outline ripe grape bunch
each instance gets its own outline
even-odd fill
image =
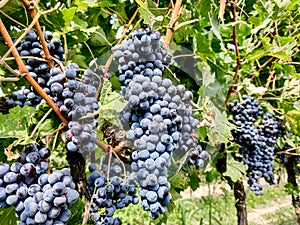
[[[247,172],[248,182],[250,190],[254,191],[256,195],[263,195],[262,185],[258,182],[262,176],[270,184],[274,184],[274,166],[273,162],[274,156],[274,150],[277,140],[281,133],[280,126],[273,115],[269,113],[264,114],[258,101],[251,97],[244,95],[242,103],[235,100],[229,104],[229,111],[232,113],[233,117],[232,123],[237,126],[237,129],[232,130],[233,141],[240,145],[239,152],[241,155],[243,163],[248,166]],[[259,118],[261,118],[260,124],[256,125]]]
[[[94,114],[99,108],[97,103],[96,94],[99,83],[98,77],[90,70],[85,70],[81,77],[79,68],[77,64],[71,63],[64,73],[60,69],[55,67],[50,70],[51,76],[48,84],[51,88],[51,92],[54,100],[62,113],[70,122],[68,124],[69,129],[65,135],[67,142],[67,150],[74,152],[75,151],[82,153],[87,152],[91,152],[95,150],[95,141],[97,138],[97,134],[93,131],[98,127],[98,123]],[[76,78],[81,78],[81,81],[76,80]]]
[[[25,57],[26,68],[27,68],[30,74],[35,80],[43,89],[47,94],[50,94],[50,88],[47,84],[51,76],[50,72],[50,68],[46,62],[42,61],[44,54],[39,38],[35,30],[29,31],[24,40],[23,40],[16,46],[19,53],[21,57]],[[37,94],[33,87],[23,87],[21,90],[13,91],[11,95],[11,99],[7,99],[6,103],[9,109],[17,105],[23,107],[21,106],[27,105],[35,107],[42,101],[42,97]],[[51,32],[47,31],[43,33],[45,39],[47,43],[47,47],[50,53],[55,59],[64,64],[64,51],[60,39],[54,38]]]
[[[91,212],[90,217],[97,224],[113,225],[117,225],[122,224],[121,218],[113,218],[114,214],[117,209],[121,209],[130,205],[131,204],[136,204],[139,202],[139,198],[136,194],[136,186],[133,184],[126,184],[120,176],[113,176],[109,179],[105,174],[101,174],[94,165],[89,167],[91,174],[88,178],[88,181],[90,194],[92,194],[90,212]],[[105,211],[101,213],[101,209],[105,208]]]
[[[49,164],[46,160],[50,156],[50,152],[48,148],[40,148],[39,150],[35,144],[30,144],[26,146],[25,153],[21,153],[21,154],[17,161],[10,165],[6,164],[7,163],[0,164],[0,205],[5,208],[11,206],[15,207],[16,214],[20,219],[18,225],[53,224],[61,225],[66,224],[71,215],[69,208],[78,198],[79,194],[75,189],[75,185],[70,174],[69,169],[65,168],[61,170],[56,170],[52,173],[48,175]]]
[[[128,130],[126,138],[134,143],[135,150],[132,154],[132,169],[137,175],[140,186],[140,195],[142,199],[142,208],[149,212],[150,217],[154,219],[158,217],[161,213],[166,213],[168,205],[172,198],[169,192],[170,188],[170,184],[167,179],[168,169],[171,164],[171,158],[175,150],[181,155],[186,154],[189,150],[193,149],[193,154],[189,157],[188,162],[192,164],[196,163],[196,167],[204,166],[202,155],[206,160],[208,155],[203,153],[202,149],[198,144],[198,137],[194,133],[194,129],[199,122],[191,116],[192,110],[190,103],[193,97],[191,91],[186,91],[183,85],[174,86],[170,79],[163,79],[162,75],[165,65],[170,62],[171,57],[163,47],[159,32],[145,27],[133,32],[130,39],[123,42],[113,48],[115,58],[119,63],[119,80],[122,85],[121,93],[129,103],[120,115],[120,118],[124,128]]]
[[[66,69],[56,66],[50,69],[47,63],[29,57],[26,61],[26,66],[31,75],[56,104],[59,108],[61,112],[70,122],[68,125],[69,129],[66,133],[65,137],[68,142],[67,146],[67,150],[72,151],[78,151],[81,153],[95,151],[95,141],[98,137],[94,131],[97,128],[98,124],[93,113],[98,110],[98,106],[96,96],[97,89],[99,85],[99,80],[98,76],[104,73],[100,70],[96,70],[97,74],[90,70],[86,70],[81,76],[79,66],[72,62]],[[44,54],[38,37],[35,31],[30,31],[25,38],[18,44],[17,49],[21,56],[29,56],[43,59],[42,58]],[[24,88],[18,91],[12,92],[12,100],[8,99],[6,102],[9,107],[29,105],[30,106],[36,106],[43,100],[32,88]],[[47,45],[49,51],[52,56],[64,64],[64,58],[61,40],[53,37],[51,32],[45,31],[44,35]],[[80,118],[85,117],[84,120]]]

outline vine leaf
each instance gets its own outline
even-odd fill
[[[0,114],[0,138],[14,138],[19,140],[23,140],[27,138],[28,136],[28,130],[29,126],[36,122],[36,120],[33,115],[36,109],[32,107],[26,106],[22,108],[18,107],[15,107],[11,109],[9,114],[5,115]]]
[[[211,107],[210,111],[214,113],[215,115],[215,124],[212,129],[209,130],[208,133],[209,140],[211,144],[217,146],[220,142],[227,143],[228,141],[228,137],[232,136],[231,135],[231,129],[229,123],[227,119],[227,115],[225,111],[221,112],[218,108],[211,103],[212,106]]]
[[[143,18],[145,23],[150,24],[153,19],[154,17],[155,19],[155,17],[151,11],[150,11],[148,6],[148,2],[146,2],[146,3],[140,0],[136,0],[137,3],[140,7],[140,13],[139,11],[141,18]]]
[[[68,26],[70,26],[71,21],[72,21],[76,11],[76,7],[71,7],[73,8],[67,8],[69,9],[65,8],[61,10],[61,11],[63,15],[64,23],[64,30],[66,30]]]
[[[235,161],[232,157],[228,157],[227,162],[227,169],[225,173],[222,174],[225,176],[226,176],[230,177],[233,182],[237,182],[239,179],[243,177],[243,173],[244,173],[246,169],[244,165],[242,163]]]
[[[107,80],[106,80],[103,85],[102,93],[100,99],[100,103],[102,108],[113,110],[117,112],[121,112],[121,110],[125,107],[127,103],[119,93],[112,91],[112,84]]]
[[[7,208],[1,208],[0,211],[0,225],[13,225],[17,224],[17,219],[15,215],[15,212],[14,207],[11,207]]]
[[[197,65],[199,69],[202,73],[203,79],[203,85],[205,86],[209,86],[211,84],[215,82],[215,73],[212,73],[210,69],[210,68],[207,63],[202,61],[203,62],[198,62]]]
[[[184,190],[186,187],[188,183],[188,178],[184,172],[180,171],[180,172],[176,174],[169,179],[169,181],[172,185],[172,187],[182,190]]]
[[[250,78],[246,78],[245,80],[244,78],[243,84],[246,86],[247,92],[249,95],[257,94],[261,94],[260,95],[266,92],[267,90],[267,88],[260,86],[261,87],[256,87],[255,85],[251,83],[251,79]]]
[[[120,125],[119,118],[118,114],[123,110],[127,103],[122,96],[118,93],[114,91],[112,91],[112,85],[110,81],[106,80],[104,82],[99,101],[100,103],[100,107],[98,111],[99,113],[99,124],[103,124],[104,119],[105,120],[115,125]]]

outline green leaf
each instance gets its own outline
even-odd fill
[[[107,80],[105,80],[103,85],[102,92],[100,98],[100,108],[102,108],[102,110],[110,109],[113,110],[117,112],[121,112],[123,109],[127,104],[127,103],[119,93],[112,91],[112,87],[111,83]]]
[[[202,73],[203,79],[203,86],[207,86],[210,85],[210,84],[215,82],[215,74],[211,72],[210,68],[206,63],[202,61],[203,62],[199,62],[197,65],[199,69]]]
[[[75,51],[71,51],[73,52],[69,52],[68,59],[69,60],[78,65],[79,65],[80,68],[88,68],[88,66],[85,62],[86,57],[82,55],[77,54]]]
[[[136,0],[136,3],[143,9],[147,10],[148,9],[148,5],[147,4],[140,0]]]
[[[33,115],[36,109],[32,107],[31,107],[26,106],[22,108],[18,107],[15,107],[11,109],[9,114],[5,115],[0,114],[0,138],[15,138],[19,140],[23,140],[27,138],[28,136],[28,130],[29,126],[33,124],[36,120]]]
[[[50,13],[45,16],[45,20],[50,24],[49,27],[50,27],[54,30],[60,31],[64,30],[65,26],[65,21],[64,21],[62,12],[60,10],[56,10]]]
[[[101,128],[101,124],[103,124],[104,120],[116,125],[121,126],[119,119],[119,112],[121,112],[126,105],[127,103],[122,96],[118,93],[114,91],[112,91],[112,85],[109,80],[105,80],[101,91],[101,95],[99,100],[100,106],[98,111],[99,113],[99,117],[98,121]]]
[[[80,8],[81,9],[86,11],[87,9],[87,7],[111,7],[116,5],[111,1],[107,0],[97,1],[99,0],[76,0],[75,2]]]
[[[282,51],[278,51],[280,52],[272,53],[268,53],[267,55],[275,57],[284,61],[292,61],[291,56],[289,56],[286,52]]]
[[[71,21],[72,21],[76,11],[76,7],[73,7],[68,9],[66,8],[62,9],[61,12],[63,15],[64,25],[63,29],[64,27],[64,31],[67,31],[67,27],[70,26]]]
[[[220,143],[227,143],[228,141],[228,139],[231,135],[231,128],[227,119],[227,115],[225,111],[221,112],[218,108],[214,106],[212,102],[211,101],[211,106],[210,111],[215,113],[215,123],[213,127],[213,128],[208,131],[208,137],[211,145],[217,146]]]
[[[258,60],[258,59],[262,58],[262,57],[267,55],[267,52],[265,50],[261,49],[257,49],[253,51],[247,56],[247,60],[252,61]]]
[[[190,180],[189,185],[194,192],[197,188],[199,188],[200,184],[200,180],[201,181],[199,177],[198,171],[194,170],[193,171],[193,172],[189,174],[189,178]]]
[[[227,169],[225,173],[223,173],[223,176],[226,176],[230,177],[233,182],[235,182],[239,180],[239,179],[243,177],[243,174],[246,170],[245,166],[240,162],[235,161],[231,156],[227,157]]]
[[[116,3],[115,5],[112,1],[104,0],[100,0],[102,1],[98,1],[97,6],[98,7],[112,7],[116,5]]]
[[[90,6],[83,0],[75,0],[74,4],[77,6],[77,10],[80,11],[87,11],[88,10],[88,6]]]
[[[281,46],[283,46],[290,43],[294,41],[296,39],[293,37],[279,37],[279,41]]]
[[[148,3],[146,3],[140,0],[136,0],[137,4],[140,6],[140,10],[139,12],[140,16],[144,21],[144,23],[149,24],[152,22],[155,17],[151,11],[150,11],[148,7]]]
[[[250,33],[255,34],[256,34],[262,29],[266,28],[269,24],[273,22],[271,19],[267,18],[266,18],[261,24],[253,29],[252,28],[252,32]]]
[[[15,215],[15,212],[14,207],[11,207],[7,208],[0,208],[0,225],[13,225],[17,224],[18,219],[17,218]]]
[[[81,30],[83,29],[78,29],[70,31],[67,33],[68,39],[68,44],[81,43],[86,41],[90,38],[89,37],[86,33]]]
[[[212,168],[210,171],[205,172],[205,177],[207,182],[210,183],[216,180],[217,177],[218,179],[219,175],[219,174],[217,170]]]
[[[104,31],[101,27],[97,27],[97,28],[91,35],[91,43],[96,46],[108,45],[107,39],[106,35]]]
[[[267,88],[263,87],[259,86],[261,87],[256,87],[255,85],[251,83],[253,79],[247,78],[243,80],[243,86],[244,84],[247,90],[248,95],[259,94],[263,94],[266,90],[267,92]]]
[[[179,172],[170,178],[169,181],[171,183],[172,187],[176,188],[177,189],[184,190],[186,187],[188,183],[188,178],[184,172],[182,171]]]

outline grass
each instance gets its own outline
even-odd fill
[[[125,225],[153,225],[157,224],[178,225],[232,225],[237,224],[235,204],[235,200],[232,191],[224,190],[222,194],[194,199],[179,200],[175,201],[175,208],[168,214],[166,223],[159,223],[159,220],[150,220],[147,212],[142,211],[139,204],[119,211],[115,215],[120,217]],[[265,224],[272,225],[274,224],[279,225],[295,225],[295,215],[293,207],[289,203],[290,199],[285,192],[283,187],[273,186],[265,189],[265,196],[256,196],[252,193],[247,191],[247,208],[249,213],[249,225],[261,225]],[[268,221],[265,223],[251,222],[252,219],[255,221],[257,218],[250,218],[251,213],[254,212],[259,213],[263,221]],[[280,206],[284,201],[286,206],[287,207],[275,208],[273,212],[271,207]],[[269,209],[270,213],[266,209]],[[267,213],[263,212],[266,210]]]
[[[294,209],[292,205],[288,206],[290,207],[285,207],[275,211],[274,213],[265,215],[264,218],[264,219],[268,220],[270,224],[283,225],[294,225],[298,223],[296,221]]]

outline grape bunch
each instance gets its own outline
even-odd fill
[[[113,47],[114,55],[120,66],[120,74],[119,79],[122,85],[128,83],[133,77],[134,73],[139,74],[143,74],[150,77],[154,75],[161,76],[163,68],[163,63],[167,64],[171,61],[171,57],[163,47],[163,43],[160,40],[160,34],[158,31],[152,30],[148,28],[142,28],[133,32],[129,40],[123,40],[121,44]],[[152,63],[151,67],[146,67],[147,62]],[[127,68],[134,67],[133,71]],[[134,63],[138,63],[139,65],[134,66]]]
[[[38,179],[38,183],[32,185],[28,187],[27,195],[24,196],[24,202],[16,206],[16,212],[21,221],[18,225],[37,224],[65,224],[71,216],[70,206],[79,198],[79,194],[75,189],[75,184],[72,180],[69,169],[65,168],[61,170],[56,170],[52,173],[50,175],[46,174],[42,174]]]
[[[53,224],[65,225],[71,214],[69,207],[78,199],[79,195],[75,189],[75,185],[70,174],[69,169],[65,168],[61,170],[57,170],[48,175],[47,172],[49,168],[49,165],[46,160],[50,156],[50,152],[48,148],[39,148],[34,144],[26,145],[25,153],[22,153],[17,161],[10,165],[4,163],[0,165],[0,203],[1,207],[15,206],[16,215],[21,219],[18,225]]]
[[[61,75],[68,79],[68,82],[64,81],[64,85],[56,82],[51,85],[51,87],[56,84],[58,88],[55,91],[55,96],[58,100],[56,104],[60,107],[60,110],[70,121],[68,125],[69,130],[68,130],[65,135],[67,142],[67,150],[72,151],[77,151],[81,153],[87,152],[91,152],[95,150],[95,142],[97,138],[97,134],[93,131],[98,127],[98,123],[94,114],[99,108],[96,97],[97,88],[99,84],[99,78],[90,70],[86,70],[82,76],[80,82],[75,79],[78,74],[79,70],[78,66],[75,64],[71,64],[69,68],[65,72],[65,74],[60,74],[53,77],[54,78]]]
[[[10,165],[4,163],[0,164],[0,205],[5,208],[10,206],[19,204],[20,201],[22,201],[22,187],[26,188],[33,184],[37,183],[38,176],[47,172],[49,168],[49,166],[46,160],[50,155],[50,152],[48,148],[43,148],[39,149],[33,144],[28,144],[25,149],[26,153],[21,153],[17,161]]]
[[[99,109],[96,97],[97,89],[99,85],[99,76],[104,73],[99,69],[95,73],[90,70],[86,70],[82,76],[78,64],[72,63],[66,68],[56,67],[51,68],[45,63],[37,60],[29,59],[26,61],[31,75],[38,83],[59,108],[62,114],[70,121],[69,125],[69,129],[66,133],[66,138],[68,142],[67,147],[69,151],[89,152],[94,151],[95,147],[94,141],[98,138],[94,131],[98,124],[93,113]],[[24,88],[19,91],[11,93],[13,100],[6,100],[12,106],[19,105],[21,106],[26,105],[35,106],[41,102],[42,98],[31,88]],[[18,50],[22,56],[30,56],[31,52],[37,52],[39,41],[35,31],[30,31],[24,40],[20,44]],[[45,32],[44,34],[50,54],[55,58],[59,60],[64,60],[62,45],[60,40],[56,38],[52,38],[51,32]],[[40,51],[34,57],[43,57],[43,52],[39,46]],[[32,104],[22,103],[29,98]],[[85,117],[84,120],[80,118]],[[16,100],[18,104],[15,104]]]
[[[113,176],[109,178],[105,175],[99,172],[94,165],[89,167],[91,173],[88,178],[89,190],[92,195],[90,211],[90,217],[96,224],[115,225],[122,224],[121,219],[117,217],[115,218],[113,217],[116,210],[121,209],[130,205],[131,204],[136,204],[139,202],[139,198],[136,194],[136,186],[132,184],[126,184],[121,177],[117,176]],[[101,208],[106,210],[102,210],[101,214]]]
[[[26,67],[31,75],[35,80],[44,90],[48,94],[50,94],[50,88],[47,84],[51,76],[50,72],[50,68],[46,62],[35,59],[33,57],[43,59],[44,53],[38,36],[36,31],[30,30],[23,41],[17,44],[17,49],[21,57],[32,57],[26,59],[25,58]],[[9,108],[11,108],[17,105],[23,107],[21,106],[27,105],[35,107],[42,101],[42,97],[37,94],[33,87],[24,87],[20,90],[12,92],[11,97],[13,99],[7,99],[6,103]],[[44,33],[44,37],[47,43],[48,50],[53,57],[63,63],[65,61],[64,57],[64,53],[61,41],[57,38],[53,38],[52,32],[46,31]]]
[[[208,155],[202,153],[202,149],[198,144],[198,137],[194,134],[194,130],[198,124],[198,121],[192,117],[192,108],[190,102],[193,97],[191,91],[186,91],[183,85],[174,86],[169,78],[162,79],[162,75],[164,68],[164,64],[169,63],[171,57],[163,47],[159,32],[151,30],[147,27],[133,32],[130,39],[121,43],[113,48],[115,58],[119,63],[119,80],[122,85],[121,93],[128,102],[120,116],[124,129],[128,130],[126,138],[134,144],[135,150],[132,154],[132,170],[137,174],[137,178],[140,185],[140,194],[142,202],[142,208],[149,212],[150,217],[154,219],[158,217],[161,213],[166,213],[168,205],[172,198],[169,192],[170,184],[167,179],[168,169],[171,165],[171,159],[174,151],[182,156],[190,150],[194,148],[194,152],[188,158],[189,163],[193,164],[200,168],[204,163],[202,157],[207,157]]]
[[[242,103],[235,100],[229,104],[229,111],[232,113],[233,117],[232,123],[238,127],[232,131],[233,141],[240,145],[239,152],[242,158],[237,158],[237,160],[242,160],[248,167],[247,171],[248,183],[250,187],[250,190],[254,191],[256,195],[263,195],[262,185],[258,182],[262,176],[270,184],[274,184],[274,173],[273,175],[274,166],[273,162],[274,156],[274,147],[281,132],[280,130],[280,126],[273,115],[269,113],[264,114],[258,101],[251,97],[244,95]],[[261,119],[260,123],[257,126],[257,122],[260,117]]]

